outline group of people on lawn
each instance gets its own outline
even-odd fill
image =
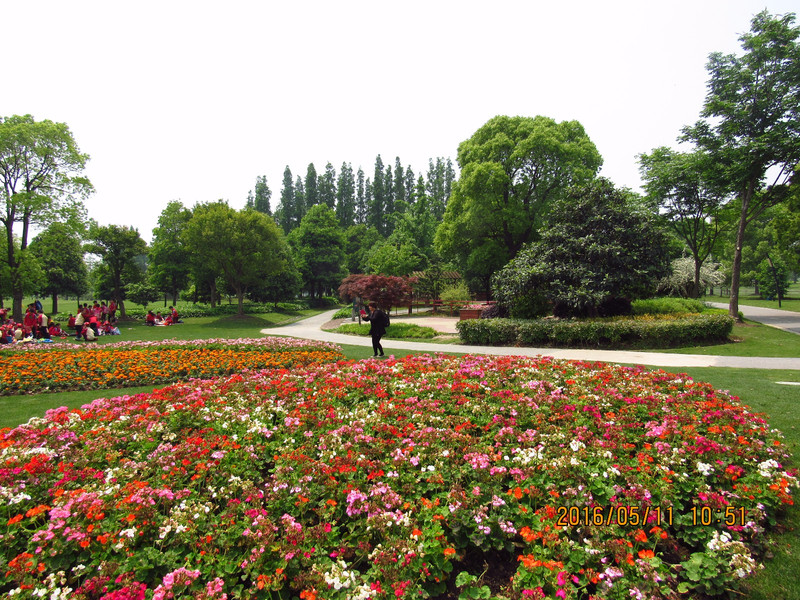
[[[166,317],[162,316],[161,312],[159,311],[155,313],[151,310],[149,310],[145,318],[145,324],[148,326],[166,326],[182,322],[177,311],[174,307],[170,306],[169,311]]]
[[[76,338],[91,341],[95,340],[99,335],[119,335],[120,331],[117,326],[116,313],[117,307],[115,301],[99,303],[95,300],[91,306],[87,303],[78,306],[78,310],[75,316],[69,312],[68,322],[65,330],[55,321],[45,314],[41,302],[37,299],[26,308],[26,312],[21,323],[17,323],[8,316],[8,309],[0,308],[0,343],[28,342],[36,340],[43,341],[68,337],[73,330]]]

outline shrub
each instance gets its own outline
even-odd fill
[[[333,316],[332,319],[352,318],[352,310],[353,312],[352,306],[341,307]]]
[[[485,319],[460,321],[457,326],[462,342],[473,345],[502,345],[574,347],[643,347],[654,348],[726,340],[731,333],[734,320],[725,314],[707,314],[703,315],[687,315],[656,319],[644,317],[577,320],[557,319],[523,320],[501,319]]]
[[[448,302],[467,301],[471,299],[469,290],[466,284],[462,281],[455,285],[447,287],[441,294],[440,299],[444,302]]]
[[[438,334],[433,328],[420,326],[415,324],[397,322],[393,321],[384,337],[391,339],[429,339],[434,337]],[[339,326],[334,332],[341,333],[368,336],[370,327],[369,323],[347,323]]]
[[[652,315],[669,314],[692,313],[701,313],[705,308],[705,303],[699,300],[684,298],[665,297],[661,298],[657,298],[637,300],[632,303],[633,314],[638,315],[643,315],[648,314]]]

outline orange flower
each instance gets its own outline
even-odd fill
[[[444,557],[448,557],[456,554],[456,550],[452,547],[448,547],[443,550]]]

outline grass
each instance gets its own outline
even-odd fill
[[[796,334],[751,321],[745,320],[745,324],[735,324],[731,336],[732,342],[662,349],[656,351],[667,353],[730,356],[763,357],[777,357],[794,358],[800,356],[800,337]]]
[[[754,306],[768,308],[779,309],[777,299],[773,300],[762,299],[760,295],[755,294],[754,288],[750,287],[741,287],[739,298],[740,311],[742,306]],[[787,297],[782,299],[780,309],[796,312],[800,312],[800,283],[795,283],[790,285],[787,293]],[[709,302],[728,303],[730,299],[729,296],[707,295],[700,299]]]

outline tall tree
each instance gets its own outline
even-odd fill
[[[384,182],[385,173],[383,163],[380,155],[377,155],[375,163],[374,176],[371,187],[371,192],[367,206],[367,225],[375,227],[382,235],[386,235],[385,203]]]
[[[149,250],[149,260],[148,273],[151,283],[159,290],[172,296],[173,304],[177,302],[179,292],[187,287],[189,279],[191,258],[184,239],[184,232],[188,223],[192,216],[192,212],[179,201],[170,201],[159,216],[158,226],[153,229],[153,240]]]
[[[127,226],[112,225],[104,226],[92,224],[89,231],[89,241],[84,250],[100,257],[102,264],[107,270],[111,285],[112,297],[118,304],[121,318],[126,318],[126,312],[124,302],[124,284],[133,282],[134,277],[125,274],[132,272],[137,274],[136,279],[141,279],[140,273],[144,271],[139,266],[147,252],[146,242],[141,238],[137,229]]]
[[[313,163],[310,163],[307,168],[307,171],[305,179],[305,207],[306,209],[303,214],[312,207],[320,203],[318,191],[318,175],[315,167]]]
[[[639,155],[640,168],[648,195],[657,203],[671,228],[690,250],[694,263],[694,284],[691,297],[698,298],[700,293],[700,275],[702,265],[714,249],[723,230],[724,220],[719,217],[727,199],[727,194],[713,185],[711,171],[716,167],[705,152],[679,153],[665,147],[653,149],[651,154]]]
[[[325,171],[318,179],[318,202],[327,206],[333,210],[336,203],[336,175],[334,167],[329,161],[325,166]]]
[[[533,241],[550,204],[565,194],[571,186],[586,183],[594,178],[602,162],[601,156],[579,122],[573,121],[558,122],[540,115],[534,118],[498,116],[490,120],[469,139],[459,145],[458,156],[461,174],[452,191],[443,219],[436,231],[436,248],[444,259],[457,261],[465,278],[478,280],[488,293],[490,276],[516,255],[524,244]]]
[[[275,212],[275,220],[281,227],[286,234],[296,226],[296,218],[297,210],[295,198],[295,192],[292,172],[288,164],[284,171],[282,187],[279,204]]]
[[[336,188],[336,207],[335,212],[340,225],[345,229],[355,223],[356,215],[356,189],[355,179],[352,167],[349,163],[343,163],[341,167]]]
[[[739,209],[739,215],[731,278],[730,315],[737,319],[743,247],[747,226],[769,207],[783,201],[788,195],[788,189],[794,168],[800,160],[800,32],[794,25],[794,15],[772,16],[764,10],[751,20],[751,31],[740,37],[744,52],[741,56],[712,53],[707,66],[710,75],[707,94],[701,115],[704,119],[683,129],[683,139],[692,142],[709,153],[716,164],[721,183],[735,195]]]
[[[246,203],[246,207],[251,208],[268,215],[271,215],[270,201],[272,193],[268,185],[266,176],[257,176],[255,186],[255,195],[251,190],[248,194],[248,198]]]
[[[344,236],[333,211],[325,205],[318,205],[308,210],[299,227],[288,236],[288,240],[294,251],[294,255],[297,266],[303,276],[304,286],[312,297],[318,297],[334,287],[342,279],[344,270]]]
[[[356,197],[355,220],[355,224],[367,224],[367,217],[368,205],[366,195],[365,174],[361,167],[359,167],[356,177]]]
[[[75,229],[64,223],[51,223],[47,228],[36,236],[31,242],[29,248],[30,252],[36,256],[45,275],[45,283],[39,292],[52,296],[53,314],[58,312],[58,296],[68,294],[79,296],[87,291],[87,270],[83,255],[83,246],[82,241]]]
[[[82,220],[85,212],[82,201],[93,189],[89,181],[82,174],[89,156],[81,153],[67,125],[46,120],[36,122],[31,115],[0,118],[0,181],[2,188],[0,199],[0,221],[5,229],[7,262],[11,281],[14,319],[21,321],[24,290],[21,255],[25,253],[29,242],[30,228],[36,225],[47,225],[55,219],[59,221]],[[21,229],[14,228],[18,223]]]
[[[238,212],[225,202],[219,201],[196,206],[185,230],[185,239],[188,248],[197,261],[223,276],[226,283],[236,295],[238,303],[238,314],[243,315],[244,297],[250,287],[259,285],[265,277],[275,274],[283,269],[285,252],[283,237],[273,219],[257,211],[245,209]]]

